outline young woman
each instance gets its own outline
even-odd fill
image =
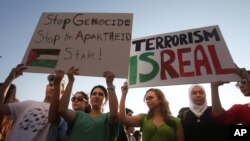
[[[146,114],[141,114],[133,116],[126,116],[125,113],[125,100],[127,95],[128,89],[128,87],[126,83],[125,84],[122,88],[122,95],[120,103],[120,107],[119,117],[121,121],[125,124],[129,126],[140,127],[142,131],[142,141],[161,141],[165,140],[172,141],[184,141],[184,135],[182,125],[180,119],[172,116],[169,108],[169,104],[161,90],[152,88],[147,91],[144,97],[144,99],[150,111]]]
[[[75,110],[80,110],[85,112],[88,113],[91,111],[91,108],[89,104],[89,98],[87,94],[82,91],[79,91],[75,93],[71,99],[72,104],[72,108]]]
[[[178,117],[182,118],[181,119],[184,130],[185,137],[185,141],[201,141],[199,140],[206,141],[219,140],[224,141],[228,140],[228,136],[229,136],[228,132],[228,127],[223,125],[217,124],[213,119],[211,115],[212,114],[212,110],[211,106],[207,106],[207,102],[205,89],[201,85],[195,84],[190,86],[189,91],[189,97],[190,105],[191,106],[180,109]]]
[[[74,80],[74,75],[78,70],[72,68],[68,73],[69,82],[63,95],[60,102],[59,108],[59,112],[64,119],[68,122],[68,124],[72,125],[72,129],[70,134],[69,141],[82,141],[80,140],[89,141],[113,141],[116,136],[117,136],[118,132],[117,111],[118,103],[116,95],[114,85],[113,87],[114,74],[109,71],[104,72],[103,76],[106,78],[107,90],[104,86],[98,85],[94,87],[91,91],[90,95],[91,113],[86,113],[82,111],[68,109],[69,100]],[[109,106],[110,108],[108,113],[103,113],[103,107],[108,100],[109,98]]]
[[[224,109],[221,105],[218,88],[219,86],[224,84],[226,82],[213,82],[212,84],[211,82],[212,101],[213,114],[216,121],[226,124],[237,124],[250,125],[250,103],[242,104],[235,104],[230,108],[228,110],[224,110]],[[240,90],[242,94],[246,97],[250,97],[250,72],[243,68],[244,69],[237,68],[236,70],[235,68],[235,73],[239,75],[241,79],[241,81],[237,81],[236,85]]]

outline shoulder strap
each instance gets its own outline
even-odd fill
[[[186,119],[187,113],[189,110],[190,109],[188,109],[184,111],[183,118]]]
[[[183,113],[182,119],[185,124],[185,122],[187,117],[187,113],[191,110],[189,109],[190,108],[186,109]]]

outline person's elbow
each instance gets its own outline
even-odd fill
[[[121,121],[124,125],[125,124],[127,123],[127,119],[124,113],[123,115],[120,111],[118,114],[118,118],[120,122]]]

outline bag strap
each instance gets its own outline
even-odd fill
[[[183,112],[183,116],[182,119],[184,123],[186,122],[187,114],[190,110],[189,108],[187,109]]]

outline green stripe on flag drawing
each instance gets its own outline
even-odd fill
[[[60,49],[32,49],[29,53],[29,54],[26,65],[29,66],[41,67],[54,68],[56,67],[60,51]]]
[[[27,65],[30,66],[35,66],[44,67],[51,68],[55,68],[56,64],[57,64],[57,60],[45,60],[35,59],[37,60],[33,60]]]

